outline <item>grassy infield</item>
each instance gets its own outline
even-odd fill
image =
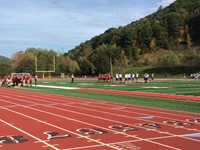
[[[74,83],[70,83],[70,79],[65,80],[39,80],[37,84],[46,85],[62,86],[71,87],[81,87],[92,88],[109,89],[113,89],[131,91],[156,92],[154,93],[166,93],[186,95],[191,95],[200,96],[200,80],[156,80],[155,82],[147,83],[142,83],[120,84],[105,82],[98,83],[96,79],[92,80],[86,80],[76,79]],[[45,88],[35,87],[28,87],[24,89],[50,93],[71,96],[81,97],[100,100],[120,102],[125,103],[141,105],[155,107],[178,110],[193,112],[197,112],[200,113],[200,101],[195,101],[176,99],[171,99],[151,97],[145,97],[129,95],[119,95],[107,93],[94,93],[76,90],[57,89]]]

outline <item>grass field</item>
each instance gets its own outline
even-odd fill
[[[76,79],[74,83],[71,83],[69,79],[67,80],[38,80],[38,86],[27,87],[19,88],[22,89],[29,90],[62,95],[80,97],[107,101],[111,101],[125,103],[141,105],[161,108],[177,110],[192,112],[196,112],[200,113],[200,101],[185,100],[179,99],[173,99],[154,97],[137,96],[131,95],[126,95],[107,93],[93,93],[85,91],[76,90],[70,89],[76,87],[83,88],[111,89],[115,90],[132,91],[140,91],[145,92],[162,93],[182,95],[189,95],[200,96],[200,80],[156,80],[155,82],[147,83],[142,83],[118,84],[111,82],[99,82],[95,79],[89,79],[91,80],[83,79]],[[40,87],[40,85],[52,86],[63,87],[59,88],[53,87],[55,88]],[[69,89],[64,89],[68,87]]]

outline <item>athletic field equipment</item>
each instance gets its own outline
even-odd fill
[[[43,78],[44,80],[44,75],[45,73],[49,73],[49,77],[50,79],[50,74],[51,72],[55,72],[55,56],[53,56],[53,59],[52,70],[38,70],[38,59],[36,54],[35,59],[35,72],[38,73],[40,72],[43,73]]]
[[[35,58],[35,72],[37,72],[48,73],[49,71],[49,73],[54,72],[55,72],[55,56],[53,56],[53,59],[52,70],[38,70],[38,59],[36,55]]]
[[[31,74],[29,73],[11,73],[11,77],[19,75],[17,76],[27,76],[25,75],[29,76]]]

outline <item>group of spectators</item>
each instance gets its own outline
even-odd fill
[[[10,75],[4,77],[3,82],[2,81],[1,86],[6,87],[13,87],[28,86],[32,86],[33,80],[34,77],[35,85],[37,85],[37,79],[38,79],[37,75],[32,76],[32,75],[17,74],[17,75],[10,76]]]

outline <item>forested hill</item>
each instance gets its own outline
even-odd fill
[[[123,67],[140,65],[165,66],[190,65],[199,65],[200,56],[198,54],[200,39],[200,0],[177,0],[172,4],[165,8],[159,7],[157,12],[139,20],[131,23],[123,27],[111,28],[107,30],[102,34],[91,39],[83,43],[66,53],[64,55],[71,60],[77,62],[79,68],[83,74],[102,73],[110,72],[110,59],[112,60],[113,66]]]

